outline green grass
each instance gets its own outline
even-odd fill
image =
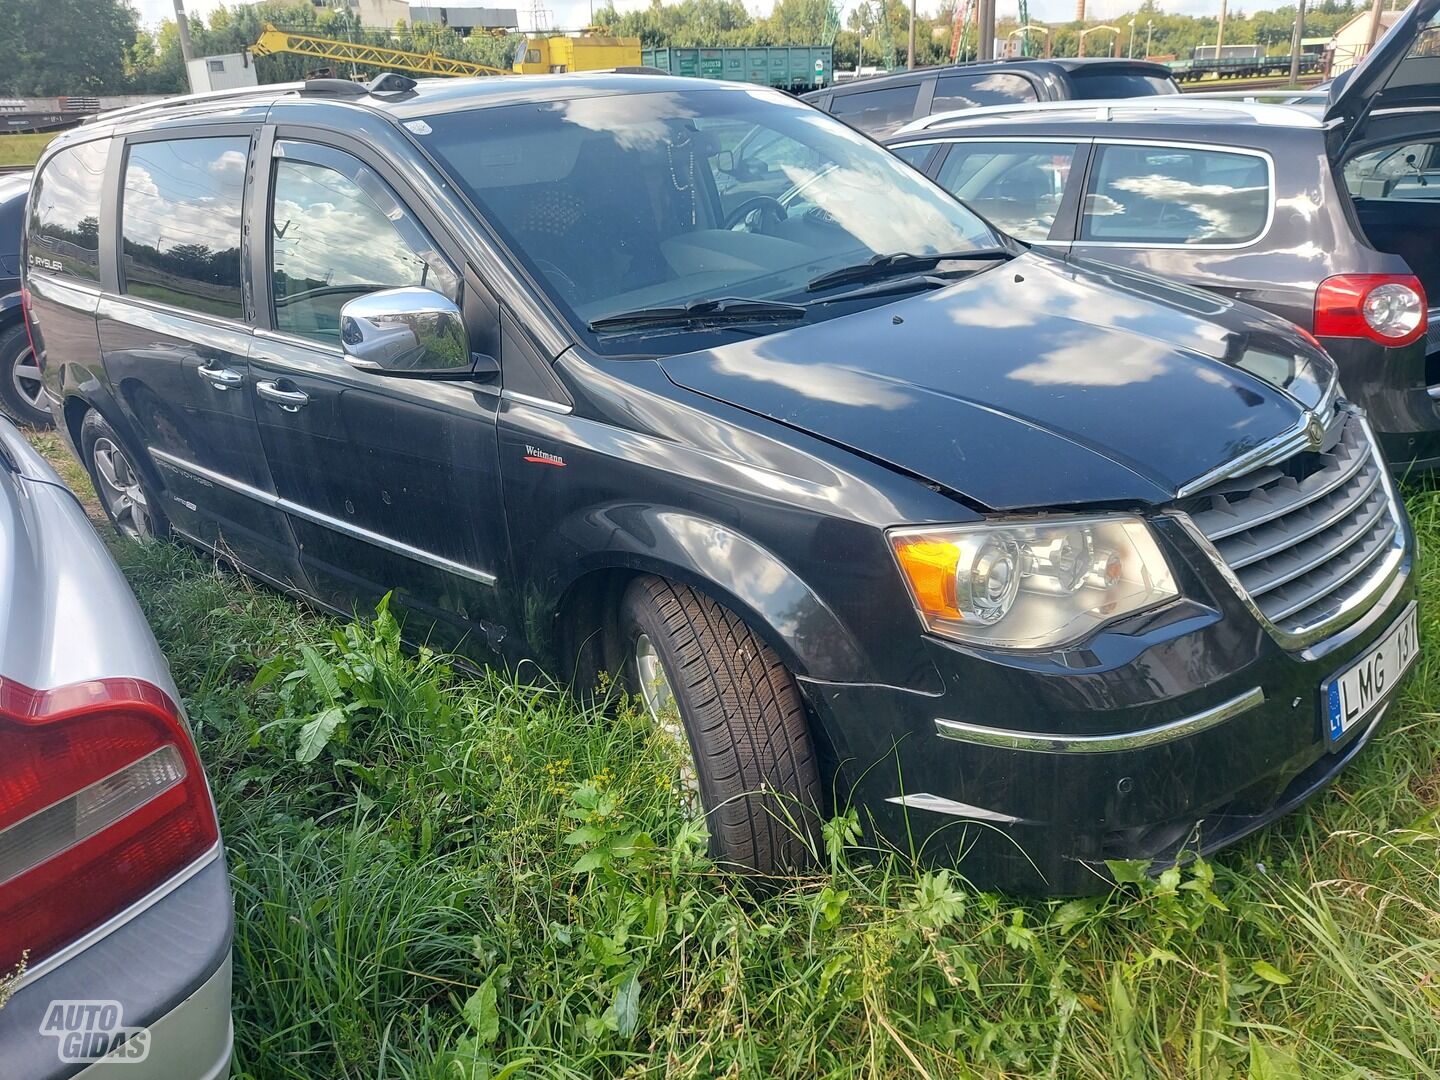
[[[0,135],[0,166],[34,165],[44,149],[57,133],[38,133],[8,134]]]
[[[237,902],[235,1005],[238,1075],[249,1077],[1096,1077],[1425,1077],[1440,1074],[1440,733],[1440,658],[1432,645],[1381,734],[1327,795],[1200,867],[1078,902],[1017,902],[858,848],[845,818],[828,825],[820,873],[755,896],[705,862],[702,841],[668,796],[666,747],[630,709],[600,715],[538,680],[457,674],[435,655],[403,653],[387,615],[366,626],[336,624],[175,547],[124,545],[115,550],[171,661],[216,790]],[[1427,597],[1439,588],[1440,492],[1413,489],[1409,503],[1425,549],[1420,572]],[[1421,609],[1426,641],[1438,642],[1435,607]]]

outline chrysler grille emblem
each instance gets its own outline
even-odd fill
[[[1310,451],[1317,451],[1322,447],[1326,433],[1325,426],[1320,417],[1312,411],[1306,411],[1305,431]]]

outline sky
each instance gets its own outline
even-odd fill
[[[550,27],[577,28],[588,22],[590,7],[588,0],[540,0],[548,13]],[[1075,0],[1030,0],[1030,18],[1042,21],[1067,21],[1074,18]],[[145,25],[152,26],[164,19],[173,17],[173,0],[131,0]],[[1178,14],[1218,14],[1220,0],[1166,0],[1164,10]],[[1097,20],[1138,6],[1138,0],[1087,0],[1087,15]],[[485,0],[474,6],[516,6],[523,27],[528,27],[532,0]],[[185,0],[187,13],[203,15],[218,5],[216,0]],[[998,12],[1001,18],[1018,12],[1018,0],[999,0]],[[771,5],[770,0],[744,0],[748,9],[757,14],[767,13]],[[648,6],[650,0],[616,0],[616,7],[622,11]],[[920,0],[920,11],[934,10],[938,5]],[[855,5],[855,0],[840,0],[846,12]],[[464,6],[449,0],[451,6]]]

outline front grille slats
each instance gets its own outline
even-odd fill
[[[1301,636],[1363,600],[1388,552],[1394,550],[1402,519],[1362,420],[1340,407],[1331,420],[1329,450],[1300,452],[1279,466],[1232,480],[1184,500],[1180,508],[1186,510],[1259,612],[1283,635]],[[1343,425],[1336,439],[1336,425]]]
[[[1337,501],[1326,504],[1323,510],[1317,510],[1313,503],[1300,512],[1309,516],[1309,521],[1299,525],[1293,533],[1289,527],[1291,520],[1275,521],[1253,531],[1249,546],[1253,549],[1246,553],[1243,549],[1245,545],[1237,544],[1233,557],[1227,553],[1227,561],[1233,570],[1237,570],[1275,555],[1334,526],[1352,513],[1353,508],[1349,501]],[[1380,487],[1380,477],[1377,471],[1367,479],[1362,477],[1357,482],[1359,492],[1356,501],[1367,499]]]
[[[1218,507],[1202,515],[1197,515],[1197,523],[1212,541],[1240,533],[1287,515],[1328,495],[1363,469],[1369,456],[1368,450],[1346,445],[1343,440],[1331,451],[1338,467],[1311,474],[1303,483],[1285,475],[1275,484],[1240,493],[1238,500],[1227,502],[1223,509]]]
[[[1327,592],[1335,590],[1348,583],[1364,571],[1387,550],[1399,527],[1392,521],[1381,533],[1368,539],[1357,555],[1351,559],[1349,565],[1337,564],[1330,566],[1334,579],[1327,584]],[[1302,612],[1320,602],[1313,593],[1305,593],[1297,600],[1275,612],[1274,618],[1278,621]]]
[[[1387,509],[1383,499],[1364,507],[1361,512],[1348,515],[1335,526],[1321,534],[1296,544],[1281,554],[1249,568],[1239,576],[1252,598],[1256,599],[1321,567],[1367,536]]]

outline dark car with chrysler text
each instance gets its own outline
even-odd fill
[[[1400,472],[1440,468],[1440,33],[1438,0],[1416,0],[1361,65],[1337,78],[1316,106],[1188,96],[956,113],[913,123],[895,134],[888,145],[1002,230],[1069,260],[1096,260],[1209,290],[1272,311],[1314,334],[1339,365],[1341,381],[1352,400],[1366,409],[1392,465]]]
[[[725,864],[767,874],[807,863],[817,818],[852,799],[877,838],[1011,890],[1079,892],[1106,887],[1105,859],[1171,860],[1234,840],[1322,789],[1374,734],[1416,649],[1411,533],[1367,419],[1346,400],[1330,358],[1285,321],[1225,298],[1112,268],[1076,265],[1008,239],[883,148],[826,114],[771,90],[649,75],[595,73],[508,80],[312,82],[167,103],[105,117],[56,141],[36,170],[25,251],[30,317],[52,410],[126,533],[180,537],[335,611],[365,610],[388,591],[408,637],[508,666],[531,661],[585,688],[603,671],[621,673],[676,750],[676,796],[706,818],[714,854]],[[733,183],[734,147],[771,141],[794,190],[784,202]]]

